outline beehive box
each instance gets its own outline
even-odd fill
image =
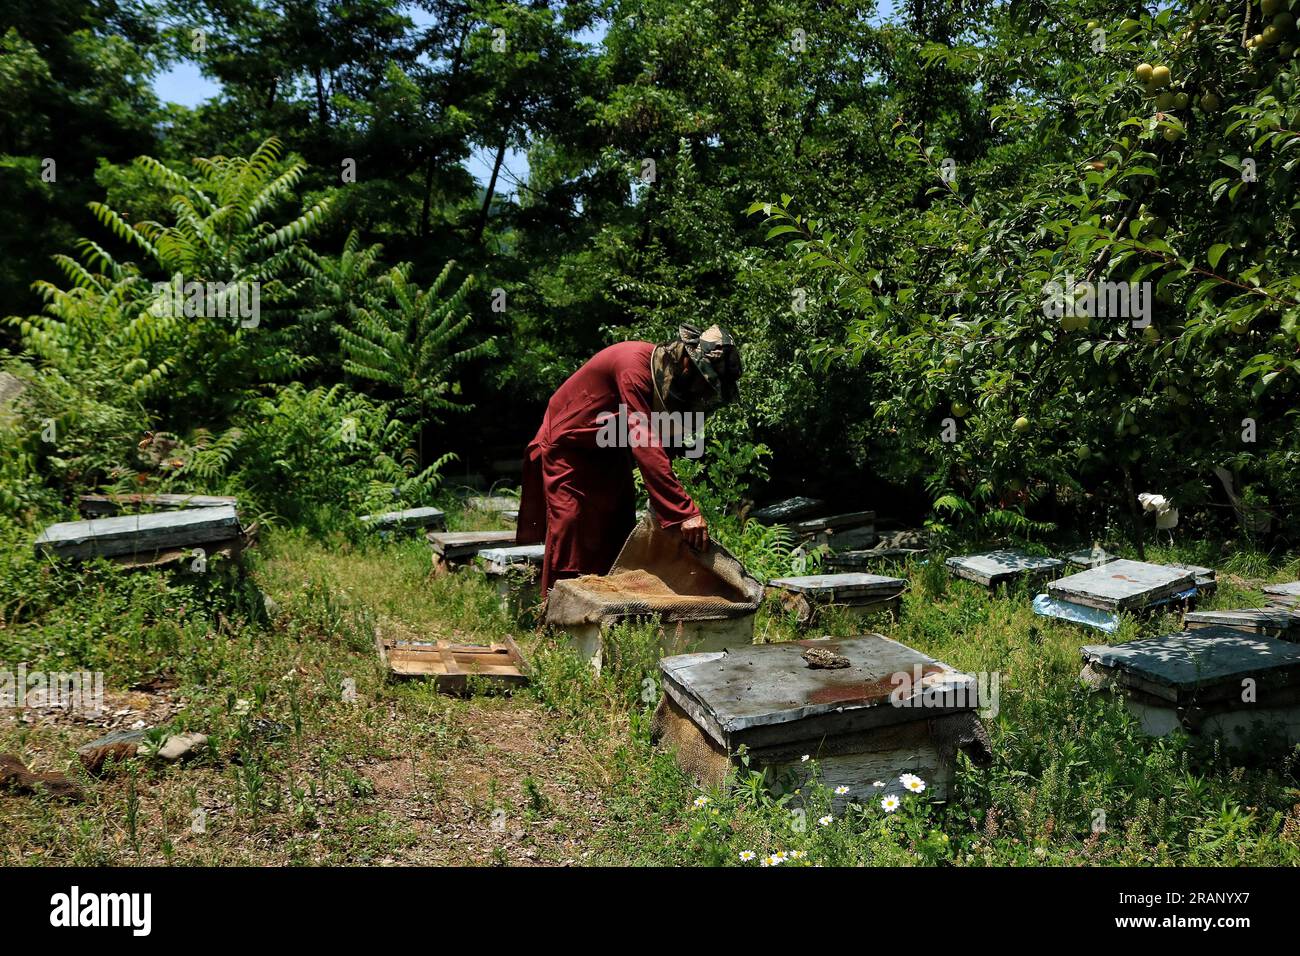
[[[1082,679],[1095,687],[1107,687],[1123,695],[1127,709],[1138,719],[1145,734],[1161,737],[1180,729],[1192,734],[1215,737],[1235,747],[1251,746],[1259,731],[1282,739],[1289,746],[1300,741],[1300,646],[1261,635],[1253,635],[1217,624],[1201,628],[1112,646],[1084,646]]]
[[[544,557],[544,545],[525,545],[482,549],[477,556],[478,566],[492,584],[497,593],[502,609],[508,614],[516,617],[540,604],[541,597],[538,584]]]
[[[797,519],[809,516],[825,505],[821,500],[800,496],[781,501],[752,511],[748,517],[764,525],[787,524]]]
[[[403,528],[423,528],[439,530],[445,527],[445,512],[432,506],[387,512],[382,514],[362,516],[361,522],[371,528],[378,530],[391,530]]]
[[[1260,634],[1291,641],[1300,640],[1300,617],[1287,608],[1256,608],[1190,612],[1185,615],[1184,622],[1189,631],[1218,625],[1249,633]]]
[[[624,622],[656,623],[660,628],[660,654],[669,655],[692,651],[718,650],[752,643],[755,613],[762,598],[763,588],[726,549],[714,541],[701,553],[689,547],[679,535],[663,531],[651,513],[635,527],[607,576],[591,575],[558,581],[547,596],[545,624],[565,633],[574,649],[598,671],[603,667],[608,635],[613,628]]]
[[[1205,597],[1214,594],[1217,589],[1217,572],[1211,568],[1187,564],[1175,564],[1167,565],[1175,569],[1183,570],[1193,573],[1194,583],[1197,590],[1197,597]]]
[[[467,507],[473,510],[491,513],[499,513],[509,511],[517,511],[519,507],[519,499],[505,496],[472,496],[466,500]]]
[[[805,784],[809,770],[805,757],[816,759],[822,783],[828,788],[847,787],[836,803],[863,802],[903,790],[899,777],[908,772],[924,779],[928,796],[942,800],[949,792],[957,751],[964,750],[979,763],[989,759],[987,737],[975,711],[981,704],[977,680],[898,642],[873,634],[844,639],[817,639],[671,657],[659,662],[663,693],[654,719],[654,738],[675,750],[678,763],[704,785],[723,787],[743,745],[753,769],[760,769],[788,790]],[[846,657],[850,666],[837,669],[813,668],[803,657],[810,647]]]
[[[226,506],[237,507],[237,499],[232,496],[217,496],[198,494],[153,494],[133,493],[120,495],[86,494],[79,497],[79,511],[88,517],[109,516],[130,513],[150,512]]]
[[[425,536],[433,552],[435,571],[440,572],[454,570],[471,561],[483,548],[506,547],[514,544],[516,532],[509,530],[496,531],[444,532],[430,532]]]
[[[1067,555],[1065,560],[1071,564],[1085,569],[1099,567],[1120,559],[1119,555],[1110,553],[1099,547],[1079,549]]]
[[[788,577],[771,580],[768,585],[767,594],[779,601],[786,611],[795,613],[800,626],[811,625],[827,608],[840,607],[862,618],[882,614],[897,614],[901,595],[908,584],[905,579],[855,572]]]
[[[1265,586],[1262,590],[1271,604],[1283,607],[1293,607],[1300,603],[1300,581]]]
[[[999,549],[983,553],[947,558],[946,565],[950,572],[959,577],[990,588],[1024,579],[1039,580],[1055,573],[1065,565],[1061,559],[1031,555],[1015,549]]]
[[[887,548],[875,547],[870,549],[832,552],[824,556],[823,565],[829,572],[842,572],[862,570],[892,563],[898,563],[924,556],[928,552],[922,548]]]
[[[798,534],[805,537],[814,546],[824,545],[832,551],[860,550],[872,547],[876,539],[874,511],[863,510],[836,514],[799,521],[792,525],[792,529]]]
[[[1112,613],[1141,610],[1194,588],[1196,575],[1188,570],[1121,559],[1102,566],[1066,576],[1050,583],[1047,588],[1048,595],[1054,599]]]
[[[146,559],[177,549],[237,547],[242,532],[236,510],[232,505],[141,514],[133,514],[53,524],[44,530],[34,543],[37,554],[65,560],[88,560],[96,557]]]

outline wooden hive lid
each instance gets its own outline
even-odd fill
[[[831,734],[859,731],[975,709],[975,679],[900,643],[875,634],[841,639],[824,638],[778,644],[744,646],[718,653],[687,654],[663,659],[660,663],[664,689],[711,738],[732,751],[740,745],[769,746]],[[925,690],[963,691],[967,700],[934,706],[897,706],[890,696],[899,689],[899,700],[918,702]],[[848,658],[851,665],[838,669],[813,669],[802,656],[809,647],[820,647]]]

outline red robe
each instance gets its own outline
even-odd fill
[[[664,528],[674,528],[700,512],[675,475],[666,448],[629,426],[630,447],[600,447],[596,442],[607,414],[617,414],[624,404],[630,417],[638,411],[649,421],[653,392],[650,363],[653,344],[631,340],[601,350],[567,380],[552,396],[539,431],[525,452],[517,544],[546,544],[541,583],[543,596],[560,578],[607,573],[635,524],[635,489],[631,467],[639,466],[652,508]]]

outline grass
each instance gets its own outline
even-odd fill
[[[0,796],[0,863],[224,865],[387,864],[806,864],[1077,865],[1300,864],[1300,804],[1295,755],[1233,755],[1182,738],[1149,740],[1117,702],[1079,688],[1079,646],[1104,636],[1032,614],[1024,591],[993,595],[921,563],[900,569],[911,581],[899,618],[881,630],[962,670],[1000,674],[1000,712],[988,722],[996,760],[990,768],[960,765],[952,798],[942,804],[911,794],[893,814],[872,803],[832,813],[830,795],[814,783],[776,798],[744,767],[730,793],[701,792],[649,738],[657,692],[653,630],[628,626],[616,634],[618,664],[597,677],[560,642],[508,619],[479,575],[432,576],[429,551],[419,536],[362,544],[275,532],[259,548],[249,583],[228,573],[122,572],[103,566],[80,572],[38,565],[12,531],[0,570],[7,593],[0,607],[0,660],[59,670],[96,669],[107,673],[110,721],[208,733],[209,749],[184,766],[134,760],[97,780],[81,771],[75,748],[107,730],[59,713],[6,714],[0,721],[0,752],[18,753],[32,768],[78,774],[87,794],[83,803],[59,803],[40,796]],[[376,632],[474,643],[514,634],[532,661],[534,682],[512,698],[478,691],[463,699],[438,695],[424,682],[388,682],[374,654]],[[1222,568],[1214,608],[1258,603],[1261,580],[1294,578],[1300,566],[1202,548],[1150,550],[1148,559],[1193,561]],[[797,636],[790,617],[766,606],[756,622],[759,640],[780,642]],[[1114,642],[1178,628],[1176,614],[1124,622]],[[844,636],[862,627],[846,615],[832,615],[819,630]],[[482,523],[481,516],[452,516],[459,527]]]

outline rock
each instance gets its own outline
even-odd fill
[[[811,669],[842,669],[850,666],[850,661],[847,657],[819,647],[808,647],[803,653],[802,657]]]
[[[81,786],[63,774],[31,772],[15,754],[0,754],[0,790],[21,794],[33,794],[43,791],[56,798],[74,800],[80,800],[82,796]]]
[[[157,752],[157,758],[169,762],[175,762],[185,757],[194,755],[198,750],[206,745],[208,741],[208,736],[199,732],[169,735]]]
[[[120,762],[134,757],[145,737],[145,729],[134,729],[123,731],[116,731],[96,740],[79,747],[77,751],[83,765],[89,773],[98,774],[110,759]]]

